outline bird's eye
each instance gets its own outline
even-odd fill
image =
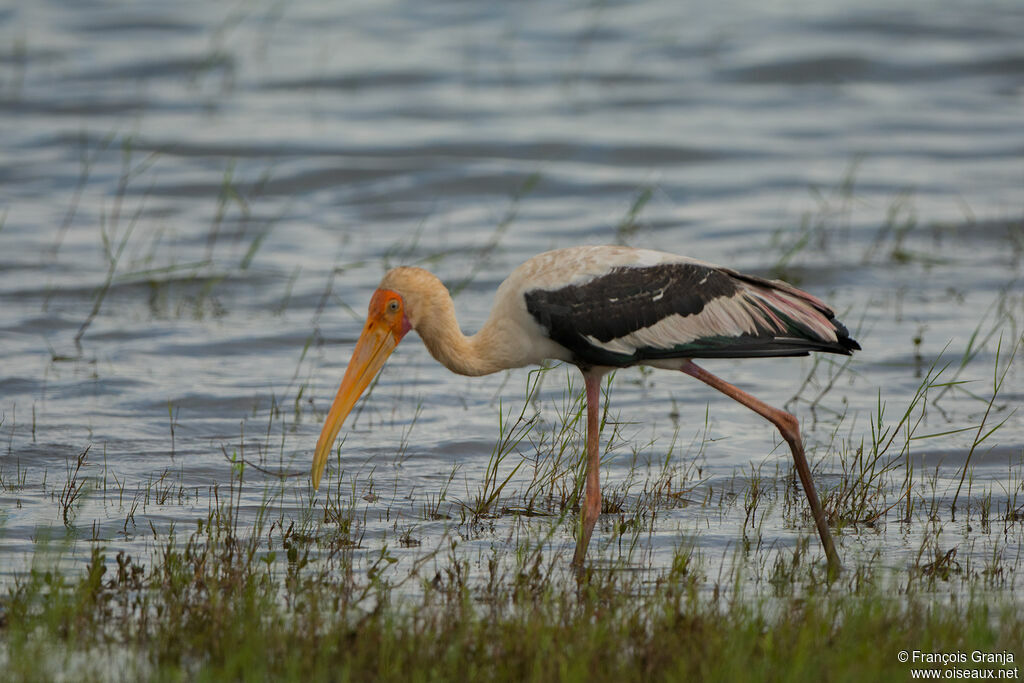
[[[397,299],[393,299],[389,301],[387,306],[389,311],[393,313],[399,311],[399,303]]]

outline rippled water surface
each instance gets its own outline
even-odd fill
[[[268,499],[283,519],[298,518],[308,506],[311,451],[360,327],[368,298],[388,266],[411,262],[429,267],[453,287],[462,327],[474,331],[487,317],[493,290],[510,269],[538,251],[575,244],[616,242],[668,250],[793,282],[832,303],[865,349],[854,358],[707,362],[707,368],[801,417],[821,487],[839,481],[842,453],[868,442],[881,401],[894,425],[937,358],[942,382],[967,381],[930,391],[914,436],[952,433],[909,442],[919,465],[918,495],[949,501],[970,456],[970,484],[1003,511],[1018,505],[1024,438],[1021,356],[1006,365],[1024,323],[1020,259],[1024,248],[1024,7],[1018,3],[687,3],[241,2],[42,2],[0,9],[0,573],[22,571],[40,538],[71,539],[72,556],[88,552],[90,539],[143,554],[156,535],[206,515],[213,487],[232,481],[232,459],[248,461],[242,507],[251,512]],[[508,512],[468,531],[459,510],[481,490],[496,440],[521,411],[529,377],[524,369],[473,380],[449,374],[410,335],[345,430],[345,441],[326,478],[356,501],[359,546],[370,553],[389,542],[401,559],[427,552],[454,533],[472,553],[504,548],[521,522]],[[623,492],[625,516],[668,459],[695,487],[691,503],[742,490],[753,468],[769,479],[788,475],[788,455],[769,425],[685,377],[633,369],[615,375],[609,414],[619,425],[602,472],[607,494]],[[640,562],[654,565],[686,536],[712,559],[738,541],[744,515],[680,504],[649,518]],[[501,495],[513,511],[580,384],[574,368],[544,374],[530,432],[500,465],[502,477],[528,458]],[[842,553],[878,550],[897,568],[917,551],[913,534],[873,530],[840,533]],[[784,523],[777,511],[760,530],[766,544],[785,546],[814,528]],[[603,522],[591,555],[614,560],[625,552]],[[547,540],[556,550],[572,551],[570,519]],[[1000,428],[972,451],[980,422]],[[1006,377],[988,416],[994,374]],[[962,527],[952,522],[949,545],[962,542]],[[423,512],[442,497],[439,516]],[[69,483],[85,485],[69,500]]]

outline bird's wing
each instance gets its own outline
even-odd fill
[[[802,355],[815,350],[849,354],[857,346],[827,306],[815,298],[787,284],[749,276],[699,262],[685,261],[641,266],[616,266],[589,280],[555,288],[534,289],[524,293],[527,309],[553,340],[570,350],[579,362],[596,365],[627,365],[653,359],[676,358],[741,357]]]

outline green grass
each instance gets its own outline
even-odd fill
[[[958,480],[941,492],[937,476],[908,467],[910,445],[933,435],[918,434],[922,412],[949,383],[942,378],[951,365],[934,364],[906,406],[888,407],[880,397],[868,439],[833,443],[840,466],[821,487],[847,568],[838,579],[830,581],[789,470],[758,466],[717,488],[702,478],[692,452],[703,453],[708,437],[676,454],[676,440],[645,475],[636,448],[627,479],[604,486],[608,500],[589,567],[580,575],[569,568],[570,534],[580,486],[571,453],[579,449],[580,393],[569,385],[553,423],[526,416],[547,371],[530,373],[523,409],[507,411],[499,404],[499,438],[479,488],[466,502],[448,499],[448,489],[458,470],[408,518],[398,511],[390,533],[367,521],[364,502],[382,496],[373,473],[337,473],[327,492],[295,509],[292,485],[228,453],[230,484],[206,491],[206,513],[190,528],[149,526],[150,550],[141,558],[110,549],[117,535],[93,525],[91,538],[75,527],[78,501],[90,495],[125,511],[125,535],[148,506],[201,510],[203,494],[177,485],[170,469],[128,498],[116,475],[112,487],[85,450],[69,461],[65,481],[49,484],[66,539],[36,539],[30,566],[13,576],[0,596],[0,660],[5,680],[75,679],[424,681],[431,680],[751,680],[780,681],[909,680],[912,664],[899,661],[899,652],[1012,654],[1015,663],[1024,658],[1024,614],[1015,598],[1023,528],[1015,492],[1006,491],[1006,512],[995,508],[992,491],[962,491],[958,526],[948,503]],[[714,558],[687,534],[655,562],[645,553],[657,519],[680,505],[737,534],[733,548]],[[975,447],[1001,423],[987,422],[1017,348],[996,356],[992,385],[974,436]],[[872,537],[889,533],[905,537],[905,560],[884,555],[893,538],[873,544]],[[780,526],[800,534],[790,546],[767,544],[762,534]],[[606,409],[602,423],[614,447],[622,425]],[[967,661],[957,669],[1010,671],[1016,663],[977,664]],[[0,477],[8,490],[18,486],[17,471]],[[535,461],[511,457],[521,446]],[[491,549],[466,549],[487,538]]]
[[[898,661],[899,650],[934,652],[1012,652],[1017,660],[1023,655],[1024,613],[981,594],[941,599],[872,577],[853,590],[806,583],[798,594],[767,598],[726,590],[704,593],[683,551],[670,570],[646,586],[624,572],[593,570],[573,589],[541,580],[545,567],[539,555],[533,568],[476,587],[460,581],[457,572],[422,579],[420,598],[396,600],[385,581],[320,570],[289,550],[288,570],[279,573],[222,528],[206,526],[181,545],[168,540],[148,568],[121,554],[110,567],[100,547],[77,577],[36,568],[25,575],[3,600],[1,654],[6,680],[32,680],[73,673],[77,680],[140,677],[155,680],[568,680],[757,680],[774,681],[907,680],[910,666]]]

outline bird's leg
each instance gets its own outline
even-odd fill
[[[687,361],[679,370],[718,390],[756,412],[774,424],[789,445],[794,459],[796,468],[807,498],[827,557],[830,574],[835,575],[841,570],[841,565],[824,512],[816,492],[801,441],[797,419],[789,413],[772,407],[699,367],[691,361]]]
[[[587,434],[586,441],[587,457],[585,473],[585,494],[581,506],[579,535],[573,561],[576,567],[582,566],[593,530],[601,508],[601,497],[599,477],[600,457],[600,446],[599,442],[600,432],[599,416],[600,410],[600,392],[601,374],[584,373],[587,404]]]

